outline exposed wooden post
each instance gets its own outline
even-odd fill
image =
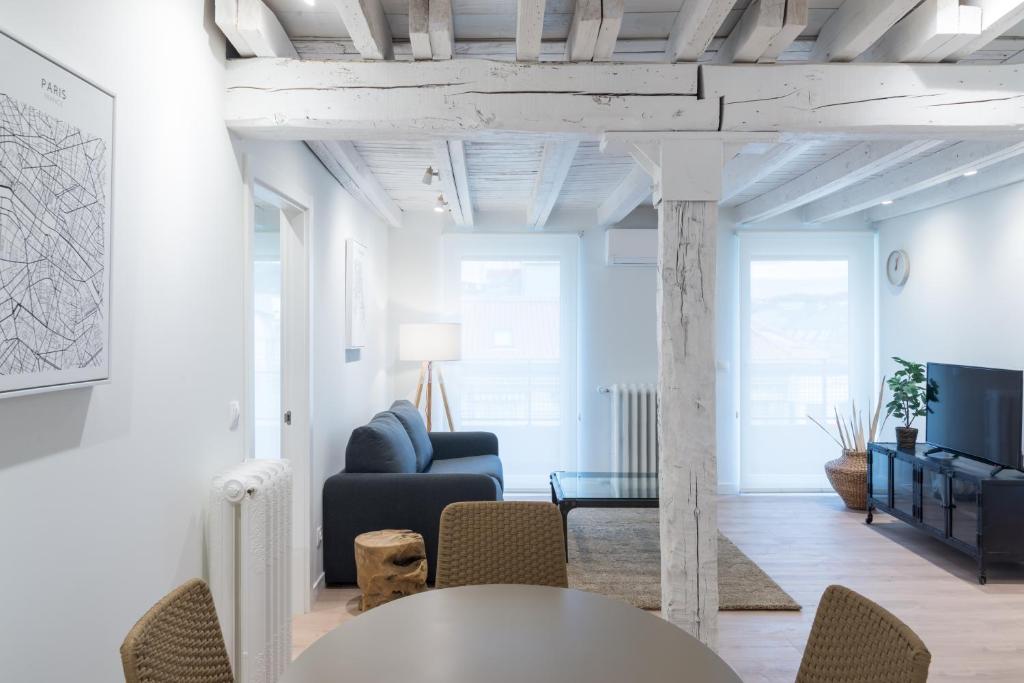
[[[657,306],[659,322],[658,341],[659,358],[660,536],[662,563],[662,611],[666,618],[712,647],[716,646],[718,611],[717,540],[717,482],[715,428],[715,364],[714,341],[717,202],[721,192],[722,142],[714,140],[661,143],[661,201],[659,205],[659,244]]]

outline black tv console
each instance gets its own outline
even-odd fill
[[[926,444],[919,444],[914,451],[900,451],[895,443],[870,443],[868,447],[867,495],[868,499],[867,524],[872,523],[874,509],[883,511],[927,533],[977,560],[979,584],[986,584],[986,564],[992,561],[1024,562],[1024,472],[1012,469],[998,469],[991,464],[935,449]]]

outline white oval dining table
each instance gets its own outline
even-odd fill
[[[339,626],[314,643],[289,665],[280,683],[515,683],[534,682],[569,683],[740,683],[740,678],[722,659],[700,641],[662,619],[617,600],[578,590],[522,585],[486,585],[433,590],[385,604]]]

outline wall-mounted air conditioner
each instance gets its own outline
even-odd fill
[[[606,265],[613,266],[655,266],[657,262],[657,229],[641,229],[613,228],[606,231]]]

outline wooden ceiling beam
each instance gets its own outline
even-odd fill
[[[276,57],[297,59],[298,55],[290,39],[274,13],[260,0],[216,0],[214,11],[214,21],[242,57]]]
[[[401,228],[403,212],[387,193],[352,142],[334,140],[316,144],[321,145],[345,172],[366,202],[390,224]],[[309,143],[314,151],[313,143]]]
[[[429,34],[432,56],[436,60],[447,60],[452,59],[454,52],[454,30],[452,0],[429,0]]]
[[[761,155],[740,155],[727,162],[723,171],[723,189],[721,206],[735,206],[733,199],[753,185],[787,166],[800,156],[813,148],[817,143],[813,141],[792,143],[779,143],[770,150]]]
[[[620,32],[625,10],[625,0],[602,0],[602,20],[595,47],[593,60],[601,62],[612,61],[613,55],[616,49],[618,36]]]
[[[848,62],[853,60],[867,49],[918,4],[921,0],[846,0],[829,18],[820,30],[814,49],[809,56],[810,62]]]
[[[517,0],[516,31],[516,60],[524,62],[537,62],[540,56],[543,31],[546,0]]]
[[[279,139],[341,139],[462,138],[485,131],[560,133],[581,136],[613,132],[702,131],[728,133],[765,132],[947,138],[987,135],[1020,135],[1024,112],[1024,67],[1013,65],[749,65],[514,63],[474,60],[419,62],[333,62],[278,59],[243,59],[229,61],[226,71],[225,119],[230,129],[242,135]],[[697,97],[697,73],[702,74],[703,92]]]
[[[434,141],[434,161],[443,193],[453,220],[458,227],[472,227],[474,223],[472,201],[469,189],[467,168],[463,141],[458,140]]]
[[[392,34],[380,0],[332,0],[356,48],[365,60],[393,60]]]
[[[670,62],[696,62],[705,51],[718,30],[735,4],[736,0],[684,0],[671,29],[665,55]]]
[[[743,14],[715,55],[715,63],[757,63],[772,41],[782,30],[785,18],[786,0],[752,0]]]
[[[575,0],[575,7],[566,42],[566,60],[574,62],[587,62],[593,60],[597,41],[602,22],[602,0]]]
[[[959,0],[926,0],[901,20],[870,48],[859,56],[855,61],[880,62],[939,62],[977,37],[981,31],[981,11],[979,7],[961,6]]]
[[[643,167],[637,164],[631,170],[624,180],[602,201],[597,210],[597,223],[602,226],[615,224],[622,220],[652,194],[652,178]]]
[[[873,221],[884,220],[931,208],[1019,182],[1024,181],[1024,162],[1018,157],[993,166],[973,176],[961,176],[904,198],[889,205],[875,207],[869,210],[868,217]]]
[[[779,215],[841,190],[936,146],[936,141],[875,141],[862,143],[781,186],[739,205],[736,210],[737,221],[746,224],[757,222]]]
[[[408,16],[410,45],[412,55],[414,60],[430,60],[433,56],[430,39],[429,20],[429,0],[409,0],[409,12]]]
[[[543,229],[561,192],[562,187],[568,175],[579,144],[577,140],[570,141],[550,141],[545,143],[540,167],[538,171],[527,213],[527,225],[535,230]]]
[[[947,57],[947,61],[957,61],[965,58],[974,52],[983,48],[991,42],[1004,34],[1016,25],[1024,20],[1024,0],[964,0],[964,4],[980,8],[982,25],[980,35]]]
[[[893,170],[849,188],[843,192],[823,198],[804,207],[803,214],[805,221],[811,223],[827,222],[877,206],[883,201],[894,201],[959,177],[968,172],[976,172],[998,163],[1024,154],[1024,143],[1008,144],[1004,141],[992,142],[960,142],[940,151],[922,157],[905,166]]]
[[[783,26],[763,51],[758,61],[762,63],[773,63],[777,61],[781,54],[795,42],[807,27],[809,21],[808,0],[786,0]]]

